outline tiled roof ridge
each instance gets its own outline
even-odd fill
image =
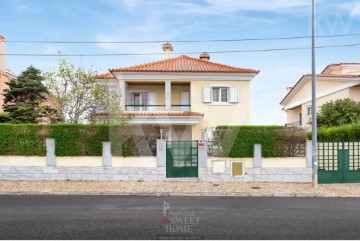
[[[325,72],[329,67],[333,66],[348,65],[360,65],[360,62],[343,62],[341,63],[334,63],[327,65],[321,73],[321,74]]]
[[[189,58],[193,60],[205,63],[209,63],[222,66],[222,67],[231,68],[242,70],[254,71],[254,73],[259,73],[260,71],[252,69],[246,68],[235,67],[233,66],[227,65],[220,63],[215,62],[207,60],[204,60],[199,58],[195,58],[190,56],[185,55],[181,55],[187,58]]]
[[[136,68],[142,67],[154,64],[158,64],[168,62],[169,60],[173,60],[178,59],[183,56],[184,56],[186,55],[182,55],[168,59],[157,60],[141,64],[138,64],[130,66],[117,68],[109,69],[110,72],[114,72],[121,69]]]
[[[109,70],[111,72],[121,71],[128,72],[158,72],[156,71],[163,72],[229,72],[258,73],[260,71],[252,69],[236,67],[228,65],[218,63],[206,60],[196,58],[185,55],[181,55],[176,57],[160,60],[150,62],[142,64],[125,67],[118,68],[114,68]],[[199,70],[188,68],[190,69],[172,69],[168,67],[168,70],[161,66],[156,66],[160,69],[142,69],[147,67],[151,67],[155,65],[168,64],[176,63],[176,61],[182,59],[193,61],[196,63],[204,64],[213,69],[214,70],[208,70],[199,68]],[[220,68],[219,70],[215,68]]]

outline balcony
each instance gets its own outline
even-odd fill
[[[293,122],[285,124],[285,127],[301,127],[301,122],[299,121],[295,122]]]
[[[153,112],[160,111],[191,111],[191,105],[171,105],[171,109],[170,110],[166,109],[166,105],[125,105],[125,110],[128,111],[149,111]]]

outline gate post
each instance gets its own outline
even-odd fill
[[[166,141],[168,140],[158,139],[156,140],[157,144],[156,150],[157,158],[157,167],[165,167],[166,165]]]
[[[255,144],[254,147],[254,152],[253,167],[256,168],[262,168],[262,149],[261,144]]]
[[[312,141],[310,140],[311,141],[307,141],[306,144],[306,167],[308,168],[312,168]]]
[[[112,161],[111,146],[111,142],[102,142],[102,163],[104,167],[108,167],[112,166]]]
[[[56,166],[55,146],[55,139],[50,138],[46,138],[46,166]]]
[[[208,167],[208,156],[207,154],[208,150],[207,141],[205,140],[202,140],[198,141],[198,163],[199,167],[203,167],[204,168]]]

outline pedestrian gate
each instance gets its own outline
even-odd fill
[[[318,142],[318,183],[353,183],[360,182],[360,142]]]
[[[198,141],[166,141],[166,178],[192,177],[198,177]]]

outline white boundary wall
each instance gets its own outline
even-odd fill
[[[53,151],[48,152],[46,157],[4,156],[0,156],[0,180],[100,180],[115,181],[119,180],[128,181],[163,181],[184,180],[180,179],[166,178],[166,169],[162,160],[166,154],[165,148],[158,148],[158,157],[113,157],[110,152],[109,143],[102,143],[108,148],[104,148],[103,157],[55,157]],[[201,181],[224,182],[311,182],[311,169],[309,157],[297,158],[262,158],[260,154],[261,152],[261,146],[257,145],[255,149],[254,158],[226,158],[208,157],[202,154],[207,153],[207,146],[205,142],[205,147],[199,148],[199,153],[204,151],[199,157],[199,174],[196,180]],[[231,176],[231,161],[244,161],[244,175],[235,177]],[[214,161],[218,163],[216,166],[213,165]],[[50,139],[49,143],[55,144]],[[165,142],[162,139],[160,143]]]

